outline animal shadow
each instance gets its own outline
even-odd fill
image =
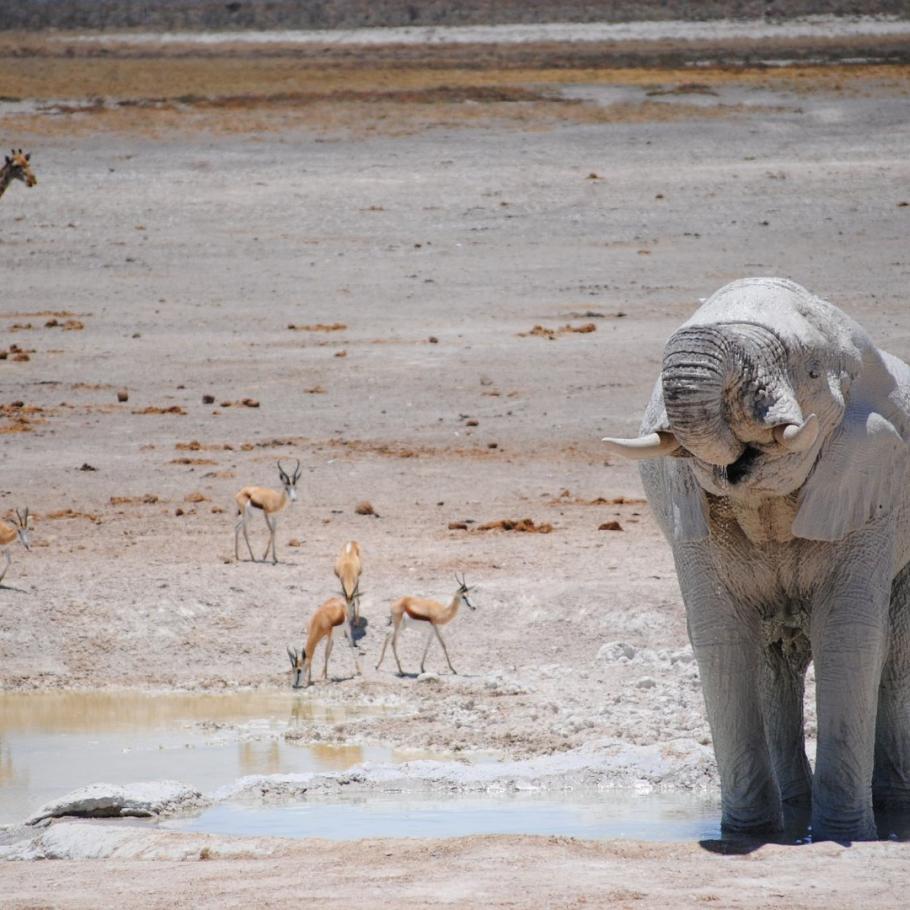
[[[698,844],[706,851],[721,855],[747,855],[768,844],[798,846],[812,843],[809,808],[785,808],[783,831],[764,835],[749,835],[723,832],[719,838],[701,839]],[[879,841],[910,841],[910,809],[897,810],[876,810],[875,817]],[[844,846],[850,846],[851,841],[835,841]]]

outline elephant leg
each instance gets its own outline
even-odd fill
[[[910,564],[900,572],[892,585],[890,612],[890,631],[889,652],[885,660],[879,692],[873,779],[873,798],[875,805],[884,808],[907,808],[910,804]]]
[[[837,554],[837,569],[820,592],[812,611],[810,636],[817,683],[818,747],[813,785],[812,828],[814,838],[843,841],[875,839],[877,835],[873,812],[872,787],[879,688],[888,642],[888,625],[891,582],[890,563],[892,551],[871,530],[852,534],[851,552]]]
[[[696,548],[690,565],[677,554],[677,569],[686,606],[689,633],[699,668],[708,719],[721,781],[722,829],[729,831],[755,833],[780,830],[782,826],[782,811],[779,791],[774,779],[763,718],[760,678],[764,656],[762,652],[758,611],[735,602],[711,571],[709,560]]]
[[[804,675],[809,659],[808,643],[804,637],[784,629],[785,638],[766,647],[761,677],[761,687],[765,730],[773,772],[783,803],[795,806],[808,806],[811,800],[811,771],[805,750],[803,700],[804,692]]]

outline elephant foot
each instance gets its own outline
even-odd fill
[[[878,836],[874,817],[871,812],[853,817],[839,813],[827,813],[816,811],[812,815],[811,831],[812,841],[832,841],[842,843],[877,840]]]
[[[774,834],[783,830],[783,815],[779,805],[771,805],[764,804],[759,806],[722,807],[721,829],[725,833],[743,835],[748,836]]]

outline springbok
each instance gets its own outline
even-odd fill
[[[28,188],[37,185],[37,180],[30,166],[30,154],[23,154],[22,149],[12,149],[10,155],[6,155],[4,163],[0,168],[0,195],[1,197],[13,180],[19,180],[25,183]]]
[[[316,611],[310,619],[306,644],[299,653],[287,646],[287,651],[294,674],[293,688],[299,688],[301,675],[304,674],[304,687],[308,687],[312,680],[312,667],[316,649],[321,639],[326,638],[323,676],[323,680],[327,679],[328,664],[333,645],[333,631],[335,627],[342,626],[344,635],[350,645],[357,676],[361,672],[359,660],[350,629],[350,620],[351,616],[348,603],[340,597],[332,597],[325,601]],[[355,599],[360,595],[354,594]]]
[[[256,561],[249,541],[247,526],[248,520],[255,510],[261,511],[269,529],[270,537],[262,560],[266,560],[271,546],[273,564],[277,563],[275,544],[275,536],[277,525],[277,515],[291,502],[295,502],[297,498],[296,487],[301,471],[300,462],[298,458],[293,475],[289,476],[278,461],[279,474],[283,489],[279,491],[264,487],[248,486],[241,489],[235,496],[239,517],[235,527],[235,559],[239,560],[239,536],[242,529],[252,562]]]
[[[456,581],[459,586],[448,606],[432,599],[412,597],[404,597],[394,602],[391,607],[390,622],[393,627],[386,635],[376,668],[380,669],[390,638],[399,674],[403,673],[397,650],[397,640],[402,630],[424,622],[428,626],[427,639],[420,665],[420,672],[423,673],[426,658],[434,633],[440,644],[451,672],[458,674],[452,664],[444,641],[439,630],[440,626],[446,625],[454,619],[463,603],[473,610],[477,609],[470,601],[467,595],[473,588],[466,585],[463,575],[460,580],[456,574]]]
[[[334,573],[341,583],[343,593],[349,607],[353,609],[353,625],[358,626],[360,621],[358,592],[360,576],[362,571],[361,550],[359,543],[355,541],[349,541],[343,548],[336,560],[334,567]]]
[[[18,539],[26,549],[30,550],[30,544],[28,530],[29,510],[26,506],[24,513],[20,513],[18,509],[15,510],[17,524],[15,526],[0,520],[0,547],[6,547]],[[4,550],[6,564],[0,576],[0,586],[11,563],[11,558],[8,550]]]

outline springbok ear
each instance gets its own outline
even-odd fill
[[[27,153],[24,157],[27,162],[30,162],[31,153]]]
[[[840,425],[822,449],[820,459],[801,490],[798,513],[791,529],[797,537],[813,540],[828,541],[838,540],[861,528],[871,520],[887,516],[904,496],[908,480],[908,446],[892,423],[865,402],[859,402],[849,406]]]

